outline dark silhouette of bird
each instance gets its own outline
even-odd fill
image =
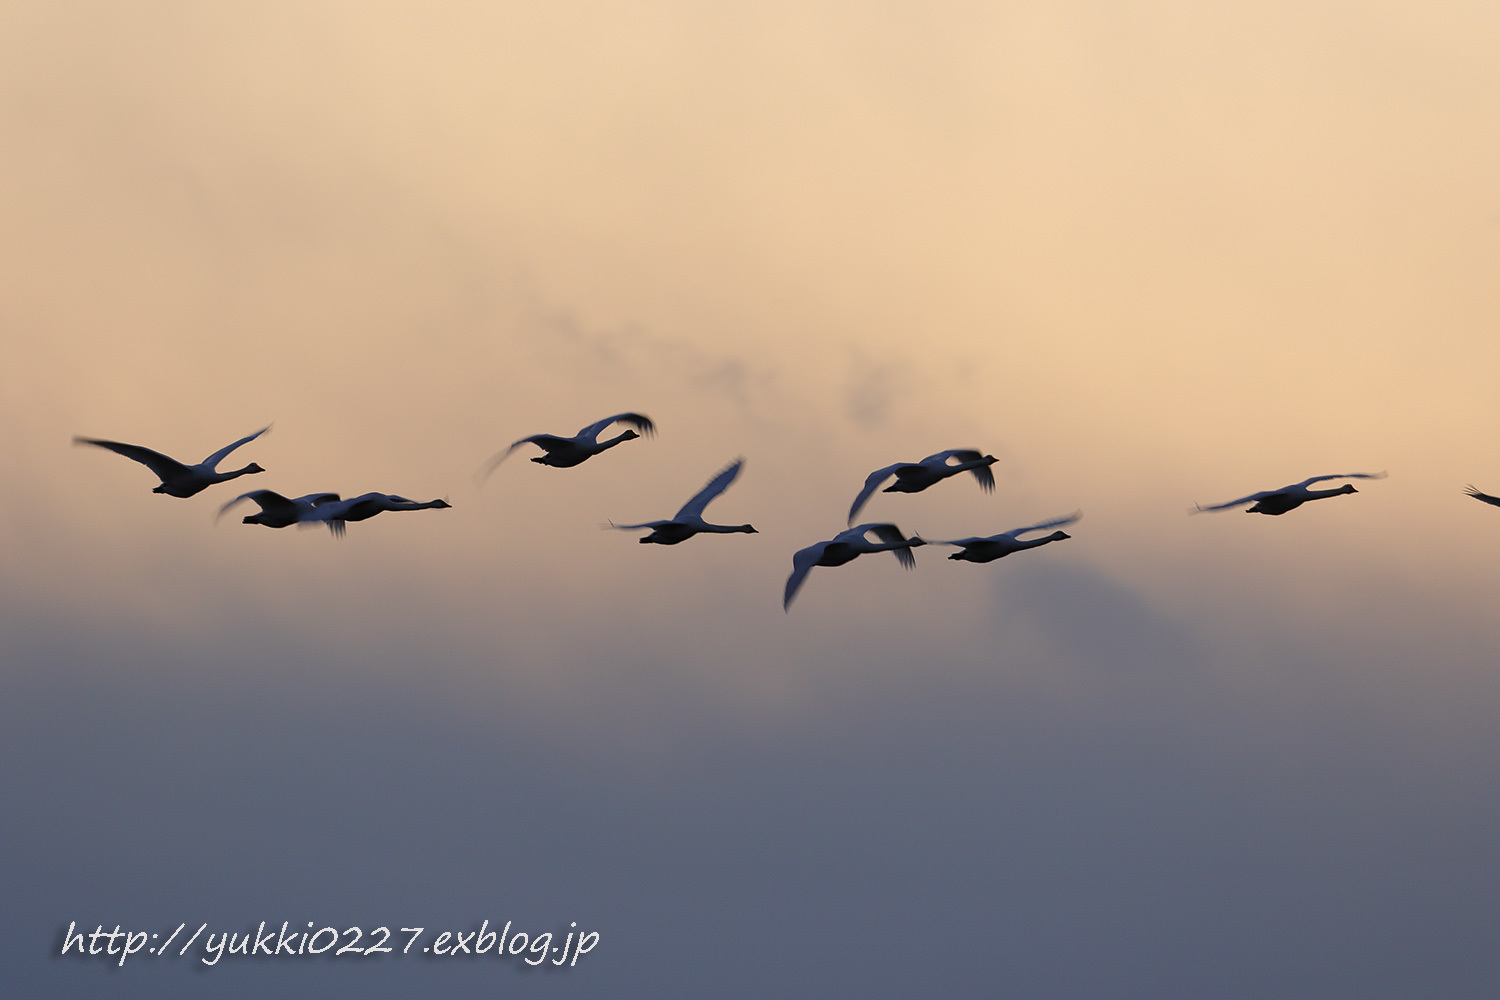
[[[634,524],[616,524],[612,522],[607,526],[620,530],[650,529],[650,534],[640,537],[639,542],[669,545],[677,544],[699,533],[756,533],[756,529],[749,524],[733,525],[712,524],[703,519],[703,511],[709,503],[723,493],[739,474],[743,465],[743,459],[736,459],[717,474],[670,519]]]
[[[537,434],[520,439],[490,459],[480,471],[477,477],[481,483],[516,449],[527,443],[538,445],[546,453],[531,459],[535,463],[561,468],[577,466],[589,458],[626,441],[655,433],[655,425],[648,417],[637,413],[622,413],[598,421],[581,429],[576,435],[570,438],[546,434]],[[599,435],[614,423],[626,423],[639,430],[627,429],[614,437],[599,441]]]
[[[1081,518],[1081,510],[1071,515],[1042,522],[996,535],[981,537],[973,537],[949,541],[928,540],[928,544],[952,545],[961,547],[961,551],[949,555],[948,559],[983,563],[989,562],[1022,550],[1073,537],[1059,529],[1048,535],[1033,539],[1020,539],[1021,535],[1070,525]]]
[[[996,457],[970,449],[953,449],[931,455],[916,463],[898,463],[875,471],[868,476],[862,489],[851,506],[847,520],[850,524],[878,486],[893,475],[896,481],[882,491],[912,493],[923,491],[944,479],[969,471],[986,493],[994,490],[993,473],[989,467],[997,461]]]
[[[790,604],[813,566],[841,566],[864,554],[891,550],[903,567],[909,569],[916,563],[911,548],[927,544],[919,537],[906,538],[893,523],[866,523],[839,533],[833,539],[817,543],[796,552],[793,558],[793,570],[787,580],[784,593],[784,609],[789,609]],[[873,533],[879,541],[871,541],[867,536]]]
[[[346,499],[315,504],[304,520],[314,522],[326,522],[335,537],[344,537],[346,523],[366,520],[382,513],[388,512],[451,508],[452,504],[443,498],[419,503],[397,495],[373,492]]]
[[[1224,503],[1209,506],[1197,505],[1188,512],[1193,513],[1221,510],[1252,503],[1246,512],[1275,516],[1283,514],[1309,501],[1359,492],[1351,483],[1334,489],[1313,490],[1309,488],[1312,484],[1326,480],[1356,478],[1363,479],[1384,479],[1387,474],[1382,472],[1374,474],[1336,474],[1313,477],[1277,490],[1264,491]]]
[[[187,465],[153,450],[141,446],[79,436],[73,438],[74,445],[91,445],[109,450],[147,466],[162,482],[152,492],[183,498],[191,497],[210,486],[246,475],[266,471],[257,464],[252,463],[238,470],[218,472],[216,466],[236,449],[260,436],[270,429],[270,425],[234,442],[215,452],[196,465]]]

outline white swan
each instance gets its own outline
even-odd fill
[[[344,536],[346,522],[366,520],[384,512],[451,508],[452,504],[443,498],[420,503],[400,496],[372,492],[347,499],[315,504],[303,521],[326,522],[335,538]]]
[[[573,467],[598,454],[625,441],[655,433],[655,425],[648,417],[637,413],[621,413],[596,422],[581,429],[575,436],[568,438],[545,434],[537,434],[522,438],[491,458],[480,471],[477,478],[481,483],[516,449],[527,443],[537,444],[546,453],[532,458],[533,462],[554,467]],[[598,441],[599,434],[614,423],[627,423],[640,430],[641,434],[628,428],[619,435],[602,441]]]
[[[916,563],[911,549],[927,543],[919,537],[905,538],[893,523],[866,523],[839,533],[832,539],[799,550],[793,556],[793,570],[786,583],[784,595],[784,610],[789,608],[790,604],[813,566],[841,566],[864,554],[891,550],[903,567],[909,569]],[[873,531],[880,542],[872,542],[866,536]]]
[[[1041,538],[1022,540],[1019,536],[1028,533],[1067,526],[1081,519],[1081,510],[1070,515],[1046,521],[1000,534],[983,537],[973,537],[949,541],[928,540],[928,544],[954,545],[962,547],[961,551],[949,555],[948,559],[983,563],[989,562],[1016,552],[1073,537],[1059,529]]]
[[[1336,474],[1313,477],[1277,490],[1263,491],[1225,503],[1208,506],[1197,505],[1188,512],[1193,513],[1222,510],[1246,504],[1254,504],[1245,512],[1264,514],[1274,516],[1283,514],[1309,501],[1340,495],[1358,492],[1352,484],[1346,484],[1335,489],[1315,490],[1309,488],[1312,484],[1326,480],[1355,478],[1364,479],[1382,479],[1386,477],[1386,471],[1374,474]]]
[[[281,528],[314,520],[314,509],[321,504],[339,501],[339,493],[316,493],[290,499],[270,490],[256,490],[240,495],[221,506],[216,517],[216,521],[233,507],[245,500],[251,500],[261,508],[259,513],[246,515],[241,523],[262,525],[273,528]]]
[[[1482,492],[1472,485],[1469,485],[1464,491],[1465,494],[1488,504],[1500,506],[1500,497],[1493,496]]]
[[[922,491],[946,478],[970,471],[984,491],[991,492],[994,488],[993,474],[989,467],[997,461],[996,457],[970,449],[953,449],[931,455],[916,463],[898,463],[872,472],[867,478],[863,488],[852,504],[847,520],[850,524],[869,498],[880,484],[894,475],[897,481],[882,491],[913,493]],[[950,458],[958,464],[949,464]]]
[[[707,505],[727,489],[740,473],[744,459],[736,459],[717,474],[670,519],[636,524],[615,524],[611,521],[608,526],[620,530],[650,529],[651,533],[638,539],[640,543],[677,544],[699,533],[757,533],[755,528],[749,524],[735,525],[720,525],[706,522],[701,515]]]
[[[141,446],[79,436],[73,438],[74,445],[90,445],[104,448],[145,465],[163,481],[152,492],[183,498],[191,497],[212,485],[266,470],[254,463],[235,471],[218,472],[215,467],[234,450],[262,435],[270,429],[270,425],[234,442],[208,456],[202,463],[190,466],[150,449]]]

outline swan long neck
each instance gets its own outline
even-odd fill
[[[595,446],[595,453],[601,452],[622,443],[623,441],[632,439],[637,436],[632,432],[627,430],[612,438],[599,442]]]

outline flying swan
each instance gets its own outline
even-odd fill
[[[831,540],[820,542],[797,551],[793,557],[793,570],[786,583],[783,605],[787,609],[813,566],[841,566],[864,554],[891,550],[904,568],[911,569],[915,562],[911,549],[927,543],[919,537],[906,538],[893,523],[866,523],[839,533]],[[870,533],[874,533],[880,542],[873,542],[866,536]]]
[[[534,463],[561,468],[577,466],[589,458],[621,443],[641,436],[654,434],[655,426],[651,419],[641,414],[631,412],[614,415],[582,428],[574,437],[568,438],[547,434],[537,434],[522,438],[491,458],[480,471],[476,478],[482,483],[509,455],[524,444],[532,443],[543,449],[545,454],[531,458]],[[626,423],[639,430],[640,434],[628,428],[618,435],[603,441],[598,440],[599,434],[614,423]]]
[[[1246,504],[1254,504],[1245,512],[1264,514],[1274,516],[1283,514],[1309,501],[1358,492],[1351,483],[1334,489],[1313,490],[1308,488],[1314,483],[1335,479],[1382,479],[1386,477],[1386,471],[1374,474],[1336,474],[1312,477],[1301,482],[1275,490],[1259,492],[1236,500],[1209,506],[1197,505],[1188,512],[1193,513],[1222,510]]]
[[[949,555],[948,559],[983,563],[989,562],[1016,552],[1073,537],[1059,529],[1043,537],[1024,540],[1018,537],[1027,533],[1062,527],[1072,524],[1081,518],[1081,510],[1070,515],[1046,521],[1000,534],[983,537],[973,537],[949,541],[928,540],[928,544],[936,544],[960,546],[962,550]]]
[[[897,480],[881,492],[920,492],[947,478],[967,471],[971,472],[984,492],[992,492],[994,488],[993,473],[989,467],[997,461],[996,457],[970,449],[953,449],[931,455],[916,463],[897,463],[875,471],[868,476],[863,488],[852,504],[847,520],[850,524],[876,489],[887,479],[894,475]],[[949,464],[951,459],[957,464]]]
[[[755,528],[749,524],[733,525],[720,525],[706,522],[702,515],[707,505],[725,491],[740,473],[744,459],[735,460],[718,473],[670,519],[634,524],[615,524],[611,521],[608,526],[620,530],[650,529],[650,533],[638,539],[639,543],[677,544],[699,533],[757,533]]]
[[[385,512],[452,508],[451,503],[444,499],[436,499],[425,502],[418,502],[396,495],[371,492],[347,499],[316,504],[304,521],[327,522],[332,534],[336,537],[344,537],[346,523],[365,520]]]
[[[239,470],[218,472],[215,467],[236,449],[260,436],[270,429],[270,425],[230,444],[208,456],[203,462],[191,467],[158,452],[141,446],[79,436],[73,438],[74,445],[92,445],[112,451],[145,465],[161,480],[161,484],[151,492],[182,498],[190,497],[213,485],[246,475],[266,471],[254,462]]]

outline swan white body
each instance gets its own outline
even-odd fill
[[[220,507],[216,520],[242,501],[249,500],[255,503],[261,508],[259,513],[246,515],[241,523],[262,525],[273,528],[283,528],[291,525],[315,520],[314,510],[319,505],[339,501],[339,493],[317,493],[289,499],[271,490],[258,490],[245,493],[226,503]]]
[[[707,505],[725,491],[738,476],[743,465],[743,459],[737,459],[718,473],[670,519],[634,524],[616,524],[610,522],[609,527],[621,530],[651,529],[649,534],[640,538],[638,542],[670,545],[677,544],[699,533],[756,533],[756,529],[749,524],[735,525],[720,525],[706,522],[702,515]]]
[[[911,569],[915,562],[911,549],[927,543],[919,537],[906,538],[893,523],[866,523],[839,533],[834,538],[799,550],[793,556],[793,570],[786,583],[784,594],[784,610],[788,608],[813,566],[838,566],[846,564],[861,555],[890,550],[904,568]],[[866,536],[872,532],[880,541],[872,541]]]
[[[216,466],[236,449],[260,436],[270,429],[269,425],[222,448],[195,465],[187,465],[153,450],[141,446],[79,436],[73,438],[74,445],[91,445],[109,450],[147,466],[162,482],[152,492],[183,498],[191,497],[210,486],[246,475],[263,472],[263,468],[254,463],[238,470],[218,472]]]
[[[510,454],[523,445],[529,443],[539,446],[546,453],[531,459],[534,463],[561,468],[572,467],[580,464],[589,458],[628,440],[655,433],[655,425],[648,417],[637,413],[621,413],[596,422],[583,428],[571,438],[545,434],[536,434],[517,440],[504,451],[491,458],[481,470],[478,477],[482,483]],[[614,437],[599,441],[599,435],[614,423],[626,423],[641,431],[627,429]]]
[[[1309,501],[1358,492],[1351,483],[1334,489],[1315,490],[1308,488],[1318,482],[1336,479],[1384,479],[1388,473],[1382,472],[1374,474],[1336,474],[1313,477],[1277,490],[1264,491],[1224,503],[1208,506],[1196,505],[1189,513],[1223,510],[1247,504],[1252,504],[1246,512],[1275,516],[1283,514]]]
[[[1034,548],[1052,542],[1073,537],[1060,530],[1040,538],[1024,539],[1019,537],[1028,533],[1063,527],[1072,524],[1081,518],[1080,510],[1071,515],[1042,522],[996,535],[981,537],[973,537],[949,541],[929,540],[928,544],[952,545],[961,547],[961,551],[949,555],[948,559],[980,563],[986,563],[1025,549]]]
[[[897,463],[875,471],[868,476],[862,489],[851,506],[847,520],[850,524],[879,485],[894,475],[896,480],[882,492],[920,492],[945,479],[966,472],[971,472],[984,491],[991,492],[994,488],[993,473],[989,467],[997,461],[996,457],[970,449],[953,449],[931,455],[916,463]]]

